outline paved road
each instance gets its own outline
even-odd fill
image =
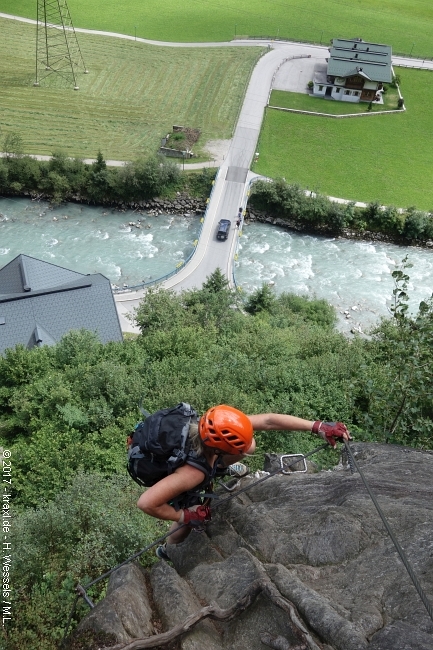
[[[291,57],[312,57],[292,60],[298,64],[300,60],[303,65],[302,75],[297,72],[297,79],[304,89],[311,78],[312,60],[324,60],[328,52],[327,48],[274,42],[258,62],[253,71],[228,154],[218,172],[199,242],[195,253],[190,262],[179,272],[161,285],[177,291],[201,286],[206,277],[219,267],[231,282],[233,257],[239,232],[234,225],[240,206],[245,206],[249,182],[253,176],[249,170],[256,148],[264,113],[273,79],[277,70],[292,63]],[[124,318],[127,313],[137,306],[145,291],[140,291],[133,294],[119,294],[115,297],[123,327],[125,323]],[[224,242],[216,240],[217,224],[221,218],[228,218],[233,222],[229,238]],[[268,46],[268,41],[260,44]],[[130,331],[131,326],[126,323]]]

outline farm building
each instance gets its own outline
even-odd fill
[[[333,39],[330,55],[326,65],[316,68],[314,76],[312,92],[314,96],[355,103],[362,101],[380,101],[384,83],[390,83],[392,79],[392,47],[387,45],[366,42],[361,39]]]
[[[100,274],[85,275],[24,255],[19,255],[0,270],[0,354],[18,344],[22,344],[29,349],[46,345],[52,345],[59,341],[63,335],[72,330],[86,329],[97,332],[101,342],[122,341],[122,334],[110,282],[107,278]]]

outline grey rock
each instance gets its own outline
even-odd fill
[[[373,636],[372,640],[369,646],[369,650],[425,650],[433,647],[432,636],[423,632],[416,627],[411,626],[402,621],[397,621],[388,625]]]
[[[171,629],[176,625],[184,622],[189,615],[198,611],[202,608],[200,602],[194,594],[186,581],[181,578],[174,568],[170,567],[166,562],[161,562],[154,566],[151,572],[151,580],[154,601],[159,611],[165,629]],[[182,640],[182,650],[222,650],[222,645],[219,640],[219,635],[211,620],[203,620]]]
[[[338,650],[362,650],[367,648],[368,643],[366,638],[360,634],[352,624],[337,613],[328,600],[320,595],[312,589],[308,587],[291,572],[281,565],[269,565],[267,571],[281,593],[293,603],[312,629],[323,639],[331,644]]]
[[[186,540],[182,544],[176,545],[167,545],[167,552],[176,569],[181,576],[185,575],[198,564],[205,563],[214,563],[223,560],[223,556],[213,547],[209,538],[205,534],[192,532]]]
[[[152,611],[147,592],[144,572],[138,564],[128,564],[116,570],[110,577],[107,589],[107,595],[105,599],[99,602],[86,618],[81,622],[76,631],[78,633],[89,629],[114,634],[119,643],[126,643],[135,638],[143,638],[151,636],[155,633],[152,621]]]
[[[260,594],[249,608],[247,609],[230,623],[224,625],[224,646],[225,650],[263,650],[263,645],[261,641],[261,635],[268,633],[279,637],[283,637],[290,643],[289,647],[298,646],[301,640],[294,632],[290,623],[287,613],[283,610],[275,606],[264,594]]]
[[[261,577],[262,571],[259,562],[245,549],[241,548],[224,561],[212,564],[200,564],[188,574],[188,578],[199,598],[207,602],[215,601],[223,610],[232,606],[244,595],[252,582]]]
[[[225,610],[237,603],[254,581],[267,579],[281,595],[281,600],[261,592],[247,609],[228,622],[205,621],[182,638],[182,647],[216,650],[263,650],[262,638],[275,644],[303,647],[302,635],[294,626],[285,608],[289,600],[296,606],[301,626],[309,630],[316,648],[329,650],[433,650],[433,624],[402,563],[358,472],[352,474],[344,454],[335,470],[272,476],[258,485],[249,477],[241,480],[242,487],[252,484],[250,489],[217,507],[213,505],[213,516],[205,534],[193,534],[181,545],[167,547],[175,568],[163,562],[155,566],[151,575],[153,598],[166,630],[213,601]],[[433,504],[432,499],[433,453],[391,445],[351,443],[353,454],[406,554],[429,600],[433,603]],[[114,578],[107,597],[98,607],[106,617],[97,629],[114,632],[120,642],[132,634],[132,622],[125,627],[115,595],[122,593]],[[86,620],[95,619],[95,609]]]

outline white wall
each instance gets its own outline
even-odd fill
[[[334,86],[332,94],[333,99],[340,101],[342,101],[354,103],[358,103],[360,100],[360,96],[361,92],[352,90],[347,91],[346,89],[340,88],[335,88]],[[345,93],[349,92],[349,94]]]
[[[349,90],[349,94],[346,94],[346,89],[339,87],[340,88],[333,86],[331,97],[336,100],[340,101],[344,101],[353,103],[357,103],[360,101],[360,97],[361,91]],[[314,84],[313,91],[313,95],[319,97],[324,97],[326,93],[327,85]],[[321,90],[318,89],[321,88]]]
[[[318,84],[315,83],[313,87],[313,95],[317,96],[322,97],[325,95],[327,86],[328,85]],[[321,90],[318,89],[321,88]]]

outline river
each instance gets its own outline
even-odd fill
[[[278,293],[284,291],[326,299],[337,308],[338,328],[345,332],[356,329],[366,332],[381,316],[389,315],[393,286],[392,272],[407,253],[414,268],[409,270],[412,313],[421,301],[429,297],[433,290],[433,251],[420,248],[403,248],[396,245],[303,235],[267,224],[253,223],[244,227],[239,244],[239,253],[235,268],[236,282],[249,294],[264,283],[270,283]],[[103,273],[116,286],[131,286],[160,277],[170,272],[191,253],[201,225],[198,216],[150,215],[71,203],[54,208],[43,202],[35,202],[25,199],[0,199],[0,268],[22,253],[83,273]]]

